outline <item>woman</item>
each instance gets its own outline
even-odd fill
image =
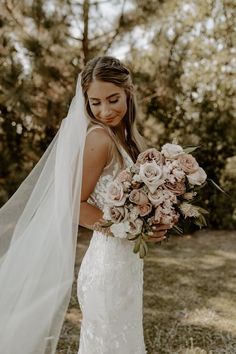
[[[58,132],[40,160],[12,197],[0,210],[0,353],[9,354],[55,354],[58,340],[70,299],[74,275],[74,265],[77,240],[78,224],[94,229],[102,217],[103,200],[101,194],[107,183],[124,165],[132,163],[143,148],[135,125],[136,111],[130,73],[117,59],[110,57],[100,57],[89,62],[78,79],[75,95],[71,103],[67,117],[63,119]],[[95,231],[88,250],[82,263],[78,281],[78,295],[84,317],[81,332],[80,354],[103,353],[145,353],[142,330],[142,261],[132,253],[132,247],[128,241],[117,238],[108,238],[103,233]],[[150,242],[158,242],[163,239],[168,225],[159,225]]]
[[[79,354],[106,353],[132,354],[145,354],[142,322],[143,262],[132,250],[133,246],[130,241],[113,237],[105,237],[100,231],[94,231],[89,247],[82,262],[78,277],[78,298],[83,315],[81,329]],[[107,183],[114,178],[121,169],[130,166],[145,147],[143,140],[136,129],[136,106],[130,72],[115,58],[106,56],[93,59],[86,66],[82,73],[82,78],[81,82],[86,104],[86,108],[93,125],[88,131],[85,145],[84,156],[83,179],[81,198],[80,219],[80,225],[92,229],[96,228],[98,222],[103,216],[103,208],[105,204],[104,195]],[[169,225],[159,225],[158,229],[150,241],[158,242],[162,240]]]

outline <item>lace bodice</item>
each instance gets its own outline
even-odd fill
[[[103,210],[104,205],[105,201],[104,200],[104,196],[106,189],[107,183],[113,180],[119,171],[120,167],[116,159],[114,157],[109,164],[104,169],[100,177],[97,182],[93,192],[91,194],[87,201],[89,203],[97,207],[102,210]],[[124,160],[124,168],[131,166],[133,162],[131,158],[121,145],[120,147],[120,151]],[[104,129],[100,126],[94,126],[88,131],[87,135],[92,129],[99,128],[97,127]]]

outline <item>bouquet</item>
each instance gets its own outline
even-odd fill
[[[198,147],[190,147],[184,148],[177,144],[166,143],[160,151],[152,147],[139,154],[135,164],[121,171],[114,180],[108,183],[104,197],[106,202],[103,212],[103,218],[105,221],[101,226],[103,229],[109,227],[114,237],[125,238],[135,243],[134,244],[133,252],[139,253],[139,258],[144,258],[148,251],[147,242],[148,238],[152,235],[152,227],[157,224],[170,224],[172,228],[181,233],[182,231],[178,224],[181,220],[190,219],[200,227],[206,224],[205,216],[208,212],[202,207],[192,204],[199,191],[206,183],[207,176],[204,170],[199,165],[191,153]]]

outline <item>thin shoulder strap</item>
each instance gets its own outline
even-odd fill
[[[87,131],[86,135],[88,135],[88,133],[89,133],[93,130],[97,128],[101,128],[104,129],[102,126],[98,125],[94,125],[90,127]]]

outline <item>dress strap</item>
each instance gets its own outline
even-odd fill
[[[93,130],[97,128],[100,128],[105,129],[103,127],[97,124],[98,125],[94,125],[90,127],[87,131],[86,135],[87,135]]]

